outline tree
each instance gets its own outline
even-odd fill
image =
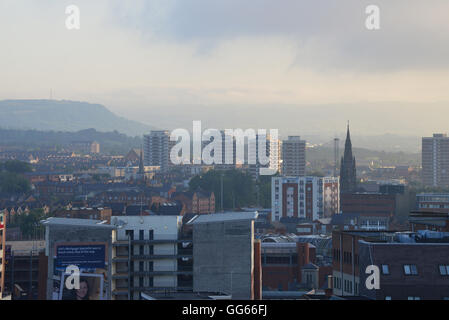
[[[32,170],[31,165],[27,163],[16,160],[10,160],[1,164],[0,168],[4,171],[11,173],[19,174],[23,174],[27,172],[31,172]]]
[[[45,214],[43,209],[34,209],[27,214],[25,213],[20,214],[17,218],[15,225],[19,227],[23,238],[30,239],[34,238],[44,230],[44,226],[40,225],[40,221],[46,218]]]
[[[241,172],[236,170],[221,171],[211,170],[204,174],[198,175],[191,179],[189,185],[190,191],[195,191],[199,188],[210,192],[214,192],[216,201],[216,207],[221,209],[221,182],[223,178],[223,205],[224,209],[232,209],[247,206],[256,205],[255,185],[256,186],[250,175]]]
[[[0,192],[11,193],[26,193],[31,190],[31,186],[29,182],[23,175],[25,173],[31,171],[31,166],[27,163],[19,161],[14,160],[10,161],[7,161],[3,163],[0,163]]]

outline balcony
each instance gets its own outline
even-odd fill
[[[122,271],[120,271],[112,275],[112,279],[128,279],[129,275],[128,276],[128,271],[124,272]]]
[[[193,271],[191,269],[190,271],[186,270],[187,271],[179,270],[175,271],[171,270],[160,270],[156,271],[152,270],[154,271],[135,271],[131,273],[135,276],[162,276],[181,275],[193,275]]]

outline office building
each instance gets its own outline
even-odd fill
[[[435,187],[449,187],[449,139],[446,134],[434,134],[433,137],[422,137],[422,180],[425,185]]]

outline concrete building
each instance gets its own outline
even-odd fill
[[[446,134],[434,134],[433,137],[422,137],[422,179],[424,184],[428,186],[439,187],[445,187],[449,186],[449,139]]]
[[[306,141],[301,140],[299,136],[289,136],[287,140],[282,141],[282,176],[305,176],[306,156]]]
[[[140,300],[142,292],[154,292],[168,290],[172,291],[192,289],[192,239],[181,239],[182,216],[120,216],[112,218],[112,224],[120,226],[114,235],[112,265],[112,291],[113,299],[121,299]]]
[[[74,265],[78,267],[81,273],[81,278],[89,279],[89,295],[88,300],[96,300],[100,299],[107,300],[111,300],[111,284],[112,272],[111,268],[112,256],[112,238],[115,227],[99,220],[63,218],[56,218],[52,217],[41,222],[45,227],[45,255],[48,260],[48,271],[46,291],[46,300],[58,300],[73,299],[74,292],[69,291],[66,296],[65,289],[58,291],[62,284],[63,286],[62,278],[67,266]]]
[[[197,216],[187,223],[193,226],[193,292],[217,292],[229,294],[234,299],[242,299],[246,300],[253,299],[257,296],[257,284],[254,283],[256,266],[260,261],[260,256],[255,259],[254,221],[257,217],[257,213],[245,212],[233,212],[227,213]]]
[[[416,233],[396,233],[390,237],[371,239],[359,240],[360,282],[360,296],[375,300],[449,300],[449,233],[426,231],[421,231]],[[380,288],[376,290],[368,290],[364,284],[368,275],[364,272],[369,265],[374,265],[378,267],[380,272]]]
[[[148,135],[144,135],[144,144],[143,148],[144,152],[144,166],[159,166],[162,172],[167,172],[171,163],[170,158],[170,154],[171,148],[176,142],[170,141],[170,131],[151,131]]]
[[[292,217],[306,219],[310,221],[314,221],[321,218],[329,217],[339,212],[339,179],[334,177],[272,177],[272,221],[280,221],[281,218]]]

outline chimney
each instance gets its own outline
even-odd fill
[[[333,277],[332,275],[328,275],[327,279],[328,281],[328,285],[326,289],[325,290],[325,296],[327,297],[331,297],[333,293]]]

